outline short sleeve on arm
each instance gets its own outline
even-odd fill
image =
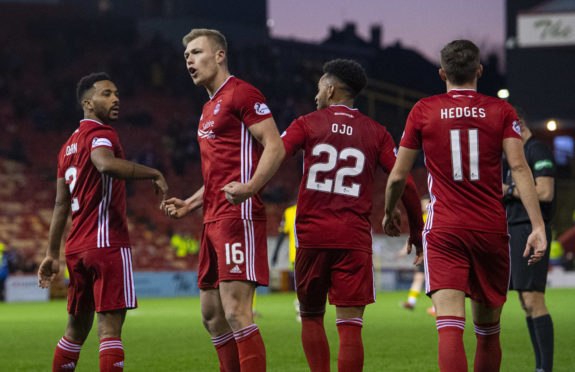
[[[556,168],[553,154],[549,148],[540,142],[535,142],[530,150],[529,158],[528,160],[531,166],[533,175],[534,178],[541,177],[555,177],[556,172]]]
[[[90,151],[91,151],[99,147],[107,147],[114,150],[114,144],[117,143],[117,136],[115,132],[109,128],[100,128],[93,131],[88,138],[90,142]]]
[[[248,84],[239,84],[234,94],[234,100],[239,113],[240,120],[248,127],[252,125],[260,122],[268,118],[273,117],[264,97],[259,90]]]
[[[418,102],[413,108],[410,113],[407,120],[403,135],[400,142],[400,146],[412,149],[421,149],[421,127],[422,117],[420,103]]]
[[[299,149],[303,147],[306,137],[305,124],[305,120],[302,116],[292,122],[288,128],[282,133],[281,137],[287,154],[293,156]]]
[[[518,116],[512,106],[506,102],[504,102],[505,106],[504,121],[504,133],[503,138],[516,138],[521,139],[521,133]]]

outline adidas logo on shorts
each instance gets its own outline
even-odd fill
[[[241,274],[242,272],[238,265],[235,265],[229,272],[233,274]]]
[[[76,365],[74,362],[71,362],[60,366],[61,369],[75,369]]]
[[[119,367],[123,368],[124,366],[124,361],[120,361],[113,364],[114,367]]]

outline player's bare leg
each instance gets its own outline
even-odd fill
[[[240,372],[240,365],[237,345],[234,336],[233,331],[227,321],[225,315],[221,302],[219,289],[200,289],[200,296],[202,319],[204,326],[211,336],[213,344],[216,349],[220,363],[220,371],[225,372]]]
[[[463,334],[465,323],[465,294],[463,291],[451,289],[442,289],[434,292],[431,297],[437,314],[436,323],[439,336],[438,351],[438,360],[441,372],[462,372],[467,371],[467,361],[463,341]]]
[[[92,327],[94,318],[94,312],[85,312],[75,315],[69,313],[68,322],[64,336],[70,341],[79,344],[83,344],[89,333]]]
[[[122,327],[126,316],[126,309],[119,309],[117,310],[109,311],[97,313],[98,323],[98,335],[99,339],[108,338],[121,338]]]
[[[363,324],[363,314],[366,306],[351,307],[341,306],[336,306],[336,320],[340,341],[338,357],[338,372],[351,372],[363,370],[364,354],[361,332]]]
[[[123,371],[124,361],[124,351],[121,339],[122,328],[126,315],[126,309],[115,310],[102,312],[97,313],[98,321],[98,335],[100,342],[100,346],[99,350],[100,356],[100,372],[119,372]]]
[[[64,335],[59,341],[56,347],[54,354],[52,372],[70,371],[74,371],[77,364],[82,346],[90,331],[94,320],[94,312],[85,312],[74,315],[69,313],[68,322]]]
[[[403,307],[410,310],[413,310],[421,291],[423,285],[425,280],[425,276],[424,273],[415,271],[413,279],[408,296],[408,300],[403,303]]]
[[[253,298],[255,291],[255,283],[246,281],[224,281],[219,283],[220,287],[219,290],[222,306],[227,322],[233,331],[237,345],[241,369],[241,371],[259,372],[266,370],[266,358],[265,347],[258,327],[253,320]]]
[[[212,337],[216,337],[233,331],[232,330],[226,319],[221,300],[219,289],[200,289],[200,296],[202,319],[203,325]]]
[[[535,355],[536,366],[537,370],[551,371],[553,366],[554,342],[554,331],[551,317],[545,303],[544,292],[528,291],[518,292],[521,305],[526,314],[526,319]]]
[[[502,306],[494,307],[487,307],[481,303],[472,300],[472,310],[477,341],[475,358],[474,363],[474,371],[478,372],[499,371],[501,362],[500,331],[500,319]]]
[[[540,292],[532,291],[529,292],[525,291],[518,292],[521,305],[527,316],[535,318],[549,314],[545,301],[544,293]]]

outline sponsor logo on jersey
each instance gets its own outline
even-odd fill
[[[271,113],[270,109],[268,107],[265,103],[256,103],[254,106],[254,108],[257,114],[260,115],[266,115]]]
[[[215,139],[216,137],[213,131],[213,130],[206,131],[199,129],[198,131],[198,135],[200,138],[207,139]]]
[[[553,163],[552,161],[548,159],[544,159],[544,160],[537,161],[534,165],[534,169],[538,171],[539,170],[547,168],[551,168],[553,167]]]
[[[214,126],[214,121],[212,120],[213,121],[208,121],[204,123],[201,125],[201,129],[204,131],[206,131]]]
[[[521,129],[518,121],[517,120],[513,122],[513,129],[517,134],[521,135]]]
[[[198,135],[200,138],[207,139],[215,139],[216,137],[213,131],[214,122],[213,120],[204,123],[200,125],[200,127],[198,130]]]
[[[65,156],[67,156],[71,155],[75,153],[77,153],[77,143],[72,143],[72,144],[67,146],[66,148],[66,152]]]
[[[233,274],[241,274],[242,272],[238,265],[235,265],[229,272]]]

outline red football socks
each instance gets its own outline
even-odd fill
[[[474,372],[496,372],[500,370],[501,359],[500,334],[500,323],[491,323],[489,324],[475,324],[475,330],[477,342],[474,364]]]
[[[100,372],[119,372],[123,371],[124,363],[124,351],[122,343],[120,338],[106,338],[100,340],[99,357],[100,355]]]
[[[216,337],[212,337],[212,341],[216,349],[220,363],[220,372],[240,372],[240,364],[239,359],[238,348],[232,332],[230,332]]]
[[[56,347],[53,360],[52,372],[70,372],[75,370],[79,356],[83,344],[79,344],[71,342],[64,337],[62,337],[58,343]]]
[[[438,351],[438,361],[441,372],[468,372],[467,361],[463,341],[463,333],[465,325],[465,318],[452,316],[437,316],[436,323],[439,336]]]
[[[234,332],[234,337],[237,344],[238,353],[239,357],[240,369],[243,372],[266,372],[266,356],[265,347],[258,327],[255,323],[238,331]]]
[[[323,315],[315,317],[302,316],[302,343],[308,364],[311,372],[330,372],[330,355],[329,346],[323,323]]]
[[[363,370],[364,352],[361,333],[363,323],[361,318],[351,318],[347,319],[337,319],[336,322],[340,341],[338,357],[338,372],[359,372]]]

